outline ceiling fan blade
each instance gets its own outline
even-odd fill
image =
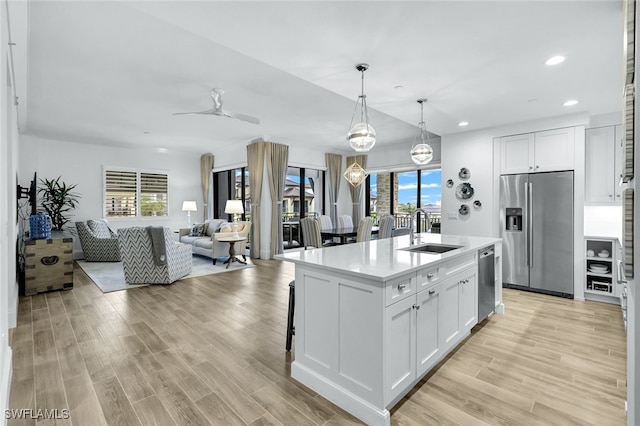
[[[174,113],[171,115],[191,115],[198,114],[211,115],[215,115],[215,109],[211,109],[207,110],[198,112],[186,112]]]
[[[254,124],[260,124],[260,120],[258,118],[251,116],[243,114],[230,112],[225,112],[225,115],[229,117],[239,119],[239,120]]]

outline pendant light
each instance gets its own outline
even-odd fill
[[[421,120],[419,123],[419,129],[420,143],[416,144],[418,138],[417,134],[415,138],[410,153],[413,162],[418,165],[426,165],[433,159],[433,149],[428,143],[429,137],[423,117],[423,105],[428,99],[421,98],[416,101],[420,104],[421,116]],[[424,139],[426,134],[426,140]]]
[[[366,172],[358,163],[354,162],[346,169],[343,175],[348,182],[354,187],[360,186],[365,180],[368,175]]]
[[[361,95],[358,97],[347,136],[350,146],[357,152],[367,152],[375,145],[376,139],[376,135],[375,131],[369,122],[366,100],[366,96],[364,93],[364,73],[370,65],[362,63],[355,66],[360,73],[361,71],[362,79],[362,88]],[[359,105],[360,107],[360,114],[359,121],[354,124],[356,113]]]

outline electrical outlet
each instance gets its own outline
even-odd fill
[[[448,212],[448,219],[457,220],[458,218],[458,213],[456,212]]]

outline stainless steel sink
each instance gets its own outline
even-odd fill
[[[401,249],[400,250],[415,252],[422,252],[426,253],[439,254],[443,253],[463,247],[464,246],[431,243],[429,244],[421,245],[417,246],[413,246]]]

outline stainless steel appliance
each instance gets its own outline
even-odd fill
[[[500,190],[500,228],[503,241],[503,286],[524,289],[573,298],[574,278],[573,274],[574,218],[573,203],[574,176],[572,171],[513,175],[501,175]]]
[[[495,263],[494,246],[489,246],[478,251],[478,322],[482,321],[490,315],[495,309]]]

